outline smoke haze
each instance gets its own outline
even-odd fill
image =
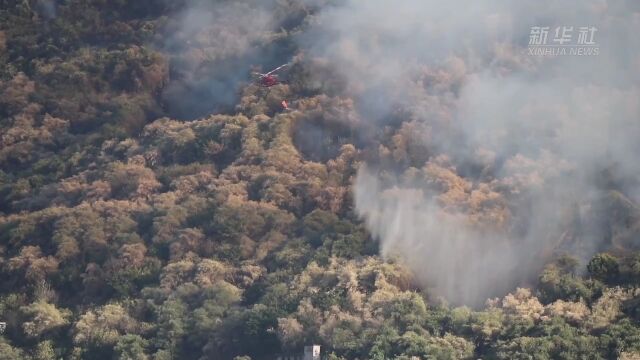
[[[599,205],[613,188],[631,198],[638,197],[637,183],[640,125],[639,118],[640,43],[633,38],[640,28],[638,3],[598,1],[527,1],[515,3],[503,1],[447,2],[408,0],[394,2],[378,1],[351,1],[324,9],[299,41],[312,55],[327,58],[348,80],[350,93],[358,102],[361,113],[370,121],[384,125],[385,119],[397,106],[409,110],[408,121],[428,130],[424,141],[430,151],[427,163],[388,167],[372,162],[360,170],[355,185],[356,207],[374,236],[380,239],[383,256],[398,256],[410,265],[424,285],[457,303],[480,304],[488,297],[500,295],[516,284],[530,280],[553,250],[566,250],[584,259],[608,245],[607,229],[598,220]],[[535,57],[526,53],[531,26],[550,26],[548,43],[552,43],[555,27],[572,26],[577,37],[579,27],[597,27],[595,38],[601,49],[598,56]],[[617,179],[632,179],[602,186],[603,171]]]
[[[236,2],[228,1],[211,2],[203,1],[191,1],[175,18],[171,17],[165,26],[164,35],[160,42],[162,49],[171,56],[171,80],[164,90],[162,96],[171,116],[182,119],[193,119],[212,113],[233,112],[242,85],[246,85],[248,76],[252,67],[258,65],[263,66],[265,71],[290,60],[292,52],[283,41],[286,36],[286,27],[293,27],[297,25],[295,19],[297,11],[285,8],[274,1],[259,1],[249,0]]]
[[[184,9],[177,22],[169,24],[163,46],[172,56],[172,80],[162,94],[173,117],[193,118],[215,111],[230,111],[251,66],[273,67],[288,61],[300,49],[308,60],[327,63],[345,85],[340,94],[354,100],[358,114],[369,126],[383,131],[396,127],[415,143],[411,162],[400,161],[388,144],[367,145],[379,153],[360,170],[354,185],[356,209],[380,244],[383,257],[398,257],[411,266],[422,285],[456,303],[476,305],[531,281],[551,255],[563,250],[584,260],[613,244],[606,206],[613,189],[632,201],[640,199],[639,174],[640,134],[640,46],[635,36],[640,29],[640,3],[633,1],[520,1],[484,0],[475,2],[422,0],[333,2],[306,0],[282,2],[196,2]],[[555,27],[572,26],[574,40],[580,27],[596,27],[595,41],[600,45],[598,56],[532,57],[527,50],[532,26],[549,26],[548,43],[553,43]],[[317,129],[308,129],[302,143],[313,145]],[[285,31],[295,36],[296,46],[280,41]],[[310,146],[306,151],[315,154],[321,150]]]

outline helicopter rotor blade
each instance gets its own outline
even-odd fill
[[[276,72],[289,65],[288,63],[286,64],[284,64],[280,66],[265,74],[263,75],[267,76],[272,74]]]

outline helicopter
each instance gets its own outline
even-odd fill
[[[266,73],[255,72],[252,74],[256,80],[256,83],[261,86],[269,88],[283,82],[279,79],[276,73],[285,67],[289,65],[288,63],[280,66]]]

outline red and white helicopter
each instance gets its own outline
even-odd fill
[[[277,72],[291,64],[287,63],[280,66],[266,73],[253,72],[252,75],[254,77],[256,84],[261,86],[267,88],[283,83],[278,77]],[[293,110],[289,106],[286,100],[282,100],[281,105],[283,110],[289,111]]]
[[[253,75],[256,79],[256,83],[264,87],[271,87],[283,82],[279,79],[276,73],[285,67],[290,65],[288,63],[280,66],[274,69],[267,73],[254,72]]]

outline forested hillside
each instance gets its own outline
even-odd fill
[[[524,202],[520,184],[536,177],[500,179],[495,163],[465,162],[435,144],[449,125],[424,123],[402,102],[380,114],[375,91],[367,92],[345,78],[329,59],[299,45],[326,6],[337,6],[330,1],[280,0],[205,1],[121,0],[0,0],[0,319],[7,326],[0,338],[0,359],[154,359],[275,359],[279,353],[300,353],[304,345],[319,344],[326,359],[572,359],[640,358],[640,207],[626,190],[638,175],[617,172],[615,162],[595,172],[599,191],[588,196],[588,208],[564,214],[560,235],[532,257],[535,275],[501,282],[487,302],[467,302],[430,288],[430,276],[415,269],[421,259],[382,255],[378,233],[372,235],[370,213],[356,209],[354,183],[365,163],[381,179],[378,187],[357,194],[389,201],[400,186],[429,190],[443,210],[465,214],[484,231],[518,232],[518,218],[527,217],[512,204]],[[462,84],[461,76],[423,68],[414,85],[453,95]],[[267,71],[287,61],[286,82],[267,88],[250,80],[252,70]],[[464,267],[466,260],[448,252],[442,261]],[[421,104],[438,113],[431,91]],[[586,248],[586,232],[599,239],[595,248]],[[537,166],[523,160],[509,164],[530,169]],[[287,100],[292,110],[284,110],[281,101]]]

